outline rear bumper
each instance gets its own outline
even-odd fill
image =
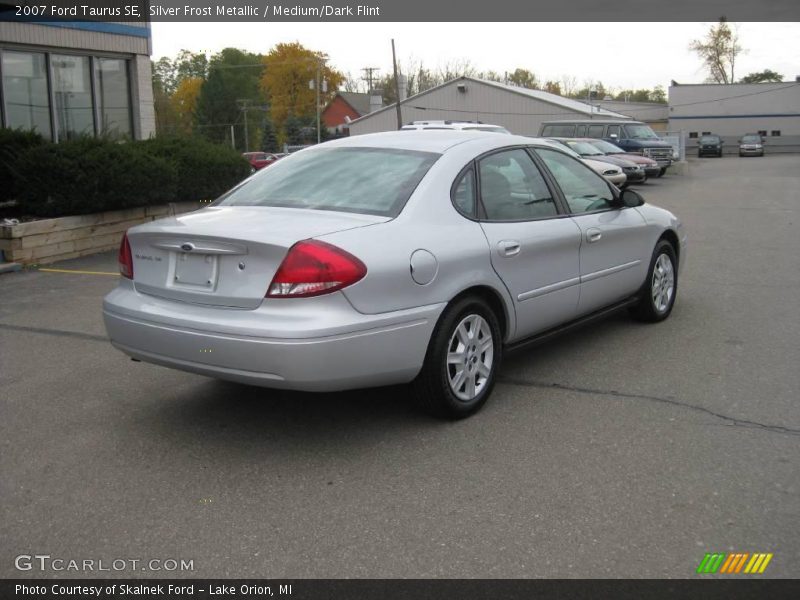
[[[432,331],[444,305],[435,305],[376,315],[366,315],[356,312],[342,294],[304,299],[265,301],[257,310],[244,310],[202,306],[170,301],[139,294],[125,281],[105,298],[103,310],[105,325],[112,344],[127,355],[143,361],[218,378],[267,387],[308,391],[333,391],[410,382],[421,368]]]

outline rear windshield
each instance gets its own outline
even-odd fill
[[[567,140],[564,143],[570,148],[582,156],[601,156],[604,154],[598,148],[587,142]]]
[[[608,154],[614,154],[625,153],[625,151],[617,146],[611,143],[607,142],[603,140],[593,140],[589,143],[598,148],[602,152]]]
[[[440,154],[416,151],[374,148],[319,148],[305,151],[277,162],[268,169],[261,171],[217,200],[216,206],[255,206],[299,208],[340,211],[394,217],[398,215],[416,187]]]

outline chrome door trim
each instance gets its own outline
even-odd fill
[[[577,277],[559,282],[531,290],[518,295],[517,300],[521,302],[530,299],[577,285],[581,282],[580,277]]]
[[[630,262],[587,274],[580,277],[581,284],[587,282],[620,272],[637,266],[641,264],[641,260],[636,260]]]

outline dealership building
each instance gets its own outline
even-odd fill
[[[83,22],[59,21],[37,23],[17,18],[6,0],[0,0],[0,126],[35,130],[49,140],[59,141],[83,135],[101,135],[117,138],[145,139],[154,134],[155,122],[150,60],[151,38],[149,23]]]
[[[734,84],[673,84],[669,89],[669,129],[673,131],[683,131],[688,149],[696,148],[699,137],[705,134],[715,134],[723,137],[726,153],[737,153],[739,139],[746,133],[760,134],[764,141],[767,153],[800,152],[800,81],[776,83]]]

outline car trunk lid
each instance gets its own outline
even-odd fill
[[[256,309],[263,300],[270,282],[291,246],[298,241],[349,229],[372,225],[390,220],[386,217],[317,210],[248,206],[244,207],[211,207],[186,215],[164,219],[133,228],[128,233],[134,263],[134,284],[138,292],[170,299],[200,304],[246,309]]]

